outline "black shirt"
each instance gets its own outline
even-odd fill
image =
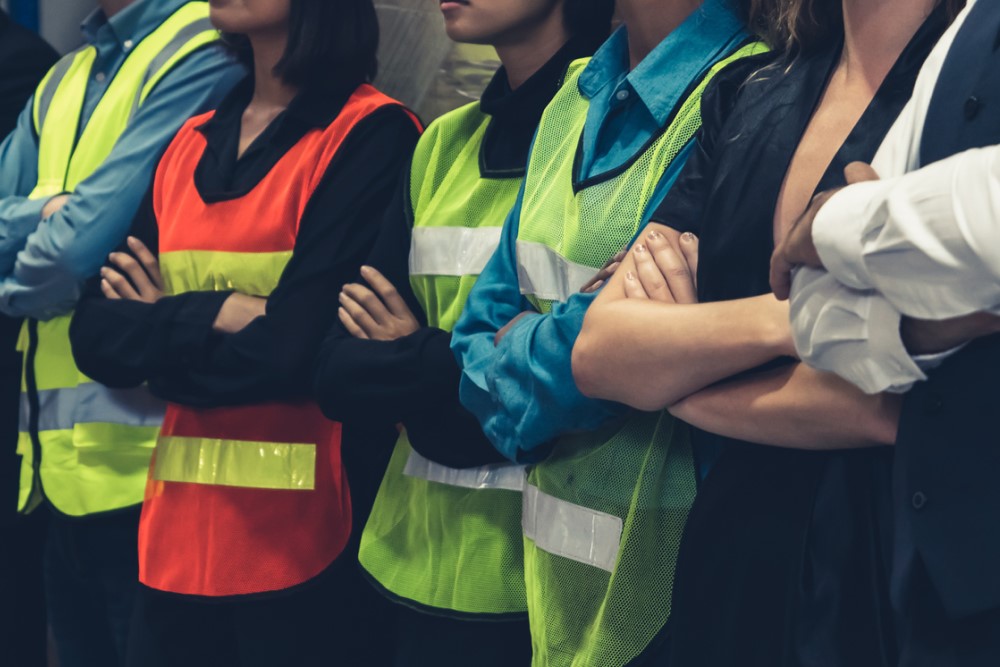
[[[236,334],[218,334],[211,327],[229,292],[192,292],[163,298],[155,304],[104,299],[99,290],[99,278],[94,278],[78,307],[70,330],[75,356],[82,372],[111,387],[134,386],[147,381],[153,393],[166,400],[187,405],[210,407],[303,397],[310,395],[313,362],[322,338],[336,316],[339,287],[353,277],[374,242],[379,227],[371,221],[379,219],[418,137],[418,127],[401,106],[379,109],[354,127],[324,174],[302,217],[292,256],[267,304],[267,312]],[[225,99],[214,117],[199,128],[209,143],[196,170],[195,185],[206,202],[237,199],[252,189],[307,132],[327,126],[340,113],[348,93],[300,94],[253,143],[243,156],[237,158],[241,119],[253,90],[249,78]],[[150,191],[137,216],[132,232],[156,252],[157,230]],[[254,211],[233,220],[232,224],[253,225]]]
[[[412,290],[408,270],[412,220],[408,187],[405,178],[383,220],[380,236],[366,263],[380,271],[394,284],[423,327],[411,335],[389,342],[354,339],[337,321],[325,339],[316,369],[316,397],[327,416],[336,419],[360,419],[405,424],[412,447],[426,457],[452,467],[471,467],[504,460],[485,437],[476,418],[462,407],[458,398],[460,370],[450,349],[451,333],[427,326],[426,317]],[[523,178],[533,135],[543,110],[558,90],[570,61],[590,54],[585,47],[571,40],[526,82],[511,92],[504,69],[500,69],[486,88],[479,108],[491,117],[480,154],[480,173],[485,178]]]

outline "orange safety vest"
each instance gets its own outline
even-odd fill
[[[313,401],[304,400],[207,409],[168,404],[150,469],[139,532],[140,581],[151,588],[180,594],[219,597],[283,590],[309,580],[323,571],[343,552],[351,531],[351,498],[341,458],[341,424],[327,420]],[[153,197],[159,229],[160,261],[168,293],[229,289],[266,298],[274,288],[292,253],[304,209],[345,138],[360,121],[381,107],[400,104],[367,85],[361,85],[328,128],[309,131],[247,196],[214,204],[203,201],[194,184],[195,169],[207,145],[198,128],[213,115],[209,113],[189,120],[168,148],[156,172]]]

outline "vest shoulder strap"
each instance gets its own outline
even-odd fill
[[[94,50],[91,46],[85,45],[63,56],[47,73],[37,87],[33,99],[33,120],[36,133],[40,132],[57,91],[77,62],[87,50]]]
[[[410,199],[410,212],[418,210],[421,197],[432,195],[440,176],[437,172],[444,168],[451,168],[451,164],[468,142],[472,140],[490,122],[490,117],[481,111],[479,102],[472,102],[447,113],[432,122],[423,134],[418,142],[411,160],[408,188]]]

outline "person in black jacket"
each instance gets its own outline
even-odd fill
[[[14,350],[21,322],[0,314],[0,493],[0,597],[6,608],[1,617],[13,620],[4,624],[0,642],[12,664],[34,667],[45,665],[45,619],[40,565],[46,514],[38,513],[19,518],[16,511],[19,463],[15,454],[20,367],[20,355]],[[18,116],[39,82],[59,56],[41,37],[15,23],[0,9],[0,140],[14,129]]]

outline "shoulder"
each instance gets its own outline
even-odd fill
[[[455,143],[464,144],[477,129],[489,120],[489,116],[481,111],[479,102],[473,102],[448,112],[429,124],[421,137],[418,150],[426,151],[431,150],[440,150],[444,144]]]
[[[768,52],[741,58],[729,63],[716,74],[706,89],[702,98],[701,107],[703,121],[706,126],[718,127],[726,123],[734,110],[740,106],[753,104],[757,100],[764,97],[777,80],[782,78],[785,57],[781,54]]]

